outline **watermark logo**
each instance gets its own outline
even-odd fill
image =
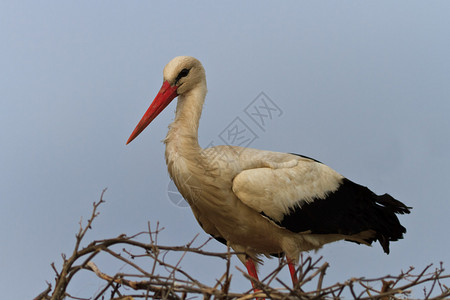
[[[227,157],[227,152],[214,147],[218,145],[248,147],[256,140],[260,137],[257,132],[264,133],[269,123],[275,119],[281,117],[283,112],[279,106],[262,91],[245,108],[242,113],[240,113],[217,135],[217,139],[213,139],[202,152],[201,155],[207,158],[212,162],[208,164],[208,169],[204,169],[204,174],[216,177],[220,176],[220,167],[225,163],[230,161],[231,157]],[[190,207],[187,202],[178,191],[174,183],[171,179],[168,186],[168,199],[176,206],[181,208]],[[195,194],[200,193],[199,187],[191,189],[189,188],[186,190],[196,190]]]
[[[237,117],[219,134],[219,138],[227,145],[232,146],[236,146],[247,147],[255,141],[258,137],[254,131],[239,117]]]
[[[175,205],[176,206],[181,208],[185,208],[189,207],[189,204],[187,202],[179,192],[173,180],[170,180],[167,190],[167,194],[169,201]]]
[[[279,106],[273,101],[263,92],[262,92],[243,110],[251,120],[256,123],[259,128],[264,132],[268,123],[276,117],[280,117],[283,113]]]

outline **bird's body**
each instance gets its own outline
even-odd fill
[[[203,150],[195,154],[191,150],[186,153],[182,150],[166,154],[170,174],[180,192],[188,202],[201,227],[209,234],[216,238],[225,240],[237,251],[243,251],[253,258],[260,254],[277,254],[286,253],[289,257],[296,259],[300,251],[316,249],[326,243],[343,238],[335,234],[322,235],[314,235],[310,233],[300,234],[291,231],[278,225],[262,210],[258,209],[259,203],[251,203],[252,200],[258,201],[257,197],[253,198],[248,195],[247,182],[255,178],[258,189],[260,184],[258,170],[264,173],[273,171],[286,172],[290,169],[301,168],[301,166],[285,167],[299,162],[314,165],[316,162],[307,162],[292,155],[234,147],[220,146]],[[310,168],[320,168],[315,165]],[[260,186],[263,193],[264,187]],[[269,187],[266,191],[271,192]],[[286,193],[290,191],[280,191]]]
[[[199,61],[191,57],[176,57],[164,69],[164,84],[151,106],[130,137],[129,142],[139,134],[173,98],[178,97],[175,120],[169,127],[169,131],[165,140],[166,148],[165,154],[169,173],[179,191],[188,202],[201,227],[208,233],[220,241],[228,243],[235,251],[247,253],[239,257],[245,264],[248,258],[257,259],[257,255],[285,255],[292,261],[296,262],[301,251],[317,249],[328,243],[343,239],[366,244],[378,240],[385,252],[389,253],[389,242],[401,239],[406,230],[398,221],[396,214],[410,213],[408,207],[386,194],[378,196],[365,187],[355,184],[327,166],[315,160],[298,155],[231,146],[220,146],[204,149],[198,145],[198,133],[199,121],[206,93],[206,80],[204,70]]]

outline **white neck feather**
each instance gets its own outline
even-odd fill
[[[206,83],[198,85],[187,92],[179,96],[178,99],[175,119],[173,123],[169,125],[169,131],[164,142],[166,145],[166,159],[175,154],[175,156],[182,155],[180,156],[188,157],[194,154],[193,151],[198,154],[201,150],[201,149],[198,143],[198,132],[199,122],[207,90],[206,87]]]

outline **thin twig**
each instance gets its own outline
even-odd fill
[[[259,291],[255,293],[249,290],[240,293],[231,291],[231,260],[234,255],[243,253],[233,252],[229,246],[226,252],[212,252],[203,250],[210,238],[196,246],[199,236],[197,235],[183,246],[158,245],[158,237],[163,229],[158,221],[153,231],[149,221],[147,230],[130,236],[122,234],[114,238],[93,241],[86,246],[82,247],[83,240],[99,214],[98,209],[103,200],[105,189],[102,193],[99,201],[93,203],[91,214],[84,227],[81,221],[76,237],[74,249],[70,256],[61,255],[63,262],[62,267],[58,269],[53,262],[51,265],[56,277],[52,296],[52,285],[48,283],[47,288],[34,299],[41,300],[70,298],[79,300],[84,298],[66,293],[67,289],[76,274],[83,274],[87,271],[92,272],[105,283],[90,299],[114,299],[118,300],[147,299],[189,299],[200,296],[204,299],[248,299],[257,298],[280,299],[308,299],[339,298],[350,295],[354,298],[365,300],[377,299],[381,300],[409,296],[420,289],[424,289],[424,298],[433,300],[442,299],[450,296],[449,282],[450,274],[445,274],[442,262],[435,271],[430,271],[431,264],[418,272],[412,267],[396,276],[388,275],[370,279],[362,278],[352,278],[346,281],[329,285],[324,284],[328,263],[319,264],[322,258],[315,259],[305,254],[301,254],[299,266],[296,271],[299,279],[298,285],[294,288],[280,280],[278,276],[287,263],[281,259],[278,266],[261,281],[249,276],[238,267],[236,267],[246,279],[252,282]],[[225,270],[212,286],[202,283],[187,271],[182,269],[182,265],[186,258],[193,255],[225,260]],[[109,275],[101,271],[93,261],[105,256],[109,257],[109,261],[122,262],[122,268],[127,267],[127,273],[117,273]],[[180,253],[174,263],[170,263],[168,254]],[[141,242],[143,235],[148,243]],[[122,247],[120,251],[114,250],[118,246]],[[308,286],[313,286],[312,290],[307,290]]]

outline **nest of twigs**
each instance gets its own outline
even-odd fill
[[[121,235],[115,238],[94,241],[82,248],[81,243],[98,214],[98,207],[104,202],[103,198],[104,190],[99,201],[94,203],[92,213],[85,227],[80,221],[80,229],[76,236],[76,244],[71,256],[62,255],[63,263],[60,271],[52,264],[56,275],[54,284],[47,283],[47,288],[34,299],[115,299],[185,299],[189,298],[246,299],[258,298],[275,299],[338,299],[351,297],[355,299],[406,299],[412,297],[412,291],[422,291],[421,299],[444,299],[450,296],[450,274],[445,274],[442,262],[434,271],[431,264],[418,273],[413,267],[397,276],[389,275],[373,279],[353,278],[330,285],[323,285],[325,273],[329,265],[320,258],[313,260],[310,256],[303,255],[297,270],[299,281],[295,287],[280,280],[278,274],[286,263],[281,260],[279,266],[263,279],[259,281],[250,277],[243,271],[237,267],[248,280],[253,282],[260,291],[249,290],[239,293],[230,291],[232,276],[230,271],[231,257],[236,254],[229,250],[222,253],[210,252],[202,250],[209,240],[199,246],[193,247],[194,239],[185,246],[166,246],[158,244],[159,225],[152,231],[149,223],[147,231],[131,236]],[[183,259],[187,254],[212,257],[225,261],[225,269],[222,275],[213,286],[202,283],[180,268]],[[103,283],[102,288],[89,298],[81,298],[76,295],[66,293],[75,275],[81,276],[87,272],[93,272]],[[107,254],[126,265],[131,272],[123,273],[107,274],[101,271],[94,262],[96,257],[101,254]],[[177,252],[182,255],[175,264],[166,262],[165,254]],[[118,252],[114,246],[127,246],[129,250],[123,249]],[[136,258],[141,262],[145,260],[145,267],[138,265]],[[142,236],[146,236],[148,243],[140,242]]]

